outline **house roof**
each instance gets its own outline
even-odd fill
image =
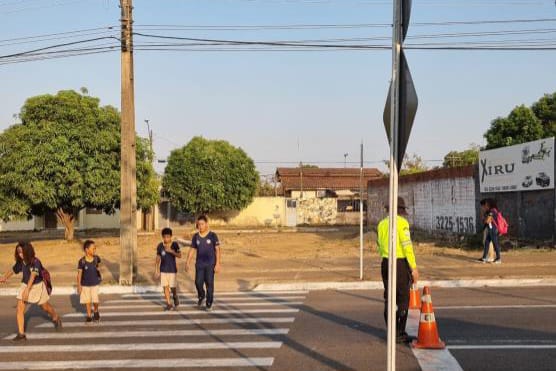
[[[283,191],[301,190],[301,182],[303,185],[303,190],[322,190],[326,189],[333,190],[358,190],[360,186],[360,168],[298,168],[278,168],[276,172],[277,178],[282,185]],[[381,178],[382,174],[377,168],[363,168],[363,186],[370,180]]]

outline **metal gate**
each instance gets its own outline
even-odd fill
[[[294,227],[297,226],[297,200],[295,199],[286,199],[286,226],[290,227]]]

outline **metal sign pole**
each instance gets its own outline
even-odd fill
[[[399,126],[399,91],[400,83],[399,79],[400,75],[401,33],[402,29],[401,24],[401,0],[394,0],[393,9],[392,65],[391,105],[390,138],[390,164],[389,171],[390,175],[389,194],[389,242],[388,246],[389,254],[388,285],[388,316],[387,320],[388,324],[387,339],[387,371],[394,371],[396,368],[396,288],[397,284],[396,279],[397,260],[396,258],[397,236],[397,215],[398,193],[398,166]]]
[[[361,149],[360,178],[360,206],[359,204],[360,210],[360,280],[363,280],[363,261],[364,245],[364,241],[363,230],[364,232],[363,223],[363,210],[364,206],[363,199],[363,171],[364,167],[363,156],[363,143],[361,143]]]

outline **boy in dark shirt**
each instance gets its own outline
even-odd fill
[[[191,243],[191,248],[188,253],[186,264],[186,270],[188,272],[194,249],[196,252],[195,277],[195,283],[198,294],[198,307],[201,308],[204,300],[206,299],[206,310],[211,312],[214,296],[214,274],[220,272],[221,268],[221,254],[220,243],[217,235],[213,232],[209,230],[208,221],[207,217],[203,215],[198,217],[197,222],[198,233],[193,236]]]
[[[77,291],[80,296],[80,303],[86,305],[87,314],[86,323],[89,324],[93,322],[98,323],[100,322],[99,306],[99,286],[101,282],[101,275],[99,269],[99,265],[101,261],[100,257],[96,255],[96,247],[94,241],[90,240],[86,240],[84,243],[83,248],[85,255],[79,260],[77,268],[78,269],[77,280]],[[93,315],[91,312],[91,304],[94,309]]]
[[[164,310],[178,309],[179,301],[177,290],[177,280],[176,276],[177,272],[176,258],[181,258],[181,251],[178,243],[172,240],[172,230],[169,228],[164,228],[161,233],[163,241],[157,247],[157,253],[155,267],[155,279],[160,277],[161,286],[163,287],[166,301],[166,306]],[[170,298],[170,291],[172,292],[174,307],[172,305]]]

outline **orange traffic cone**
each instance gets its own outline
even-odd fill
[[[410,309],[420,309],[421,303],[420,294],[418,289],[415,284],[412,284],[410,290],[409,310]]]
[[[424,287],[423,291],[423,295],[421,299],[421,310],[420,321],[418,331],[418,339],[412,342],[412,346],[416,348],[427,349],[445,349],[445,343],[440,340],[436,323],[429,287]]]

